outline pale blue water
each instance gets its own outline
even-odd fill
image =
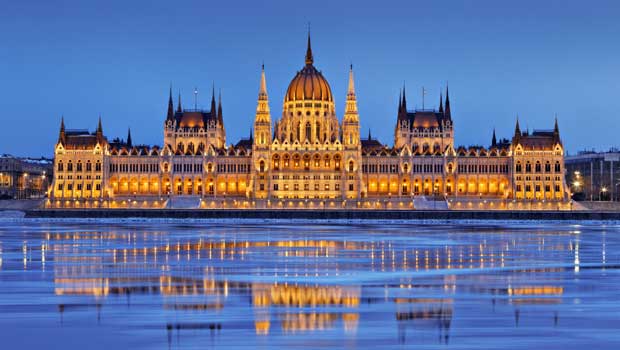
[[[142,348],[146,349],[233,348],[384,348],[523,349],[537,348],[554,349],[620,349],[620,226],[541,224],[467,224],[355,225],[321,224],[125,223],[18,222],[2,221],[0,225],[0,336],[2,349],[23,348],[103,349]]]

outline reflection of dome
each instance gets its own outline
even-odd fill
[[[289,85],[285,98],[285,102],[309,100],[333,102],[332,93],[329,85],[327,81],[323,76],[313,65],[313,59],[310,41],[310,37],[308,37],[308,46],[305,60],[306,64],[304,68],[298,72]]]

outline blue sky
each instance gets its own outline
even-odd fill
[[[3,0],[0,12],[0,121],[0,153],[51,157],[62,114],[69,128],[95,128],[100,113],[107,138],[124,137],[131,126],[134,143],[161,144],[169,85],[180,92],[187,108],[191,104],[193,87],[199,89],[198,104],[208,109],[213,82],[222,95],[225,122],[229,144],[247,136],[253,120],[259,83],[260,65],[265,62],[272,118],[279,118],[285,89],[297,70],[303,66],[307,23],[311,22],[315,64],[331,83],[338,115],[342,118],[349,64],[353,61],[363,136],[369,129],[385,143],[392,144],[399,89],[406,81],[409,107],[421,106],[421,87],[427,88],[426,107],[437,106],[440,90],[448,81],[458,145],[488,144],[494,127],[500,137],[511,137],[518,114],[522,128],[551,128],[557,112],[563,141],[570,153],[586,148],[606,149],[618,145],[620,98],[620,3],[616,1],[298,1],[15,1]]]

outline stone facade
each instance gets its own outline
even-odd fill
[[[327,79],[314,66],[314,58],[308,36],[305,65],[295,76],[286,90],[281,118],[272,122],[264,67],[261,72],[259,93],[252,134],[234,144],[227,145],[221,99],[216,103],[213,92],[210,111],[182,108],[180,97],[175,111],[170,90],[162,147],[133,145],[129,134],[127,141],[117,140],[110,142],[104,137],[100,119],[96,132],[65,130],[63,121],[55,153],[55,175],[48,205],[52,207],[170,207],[170,202],[197,199],[200,208],[349,208],[415,209],[424,202],[456,209],[566,209],[570,198],[564,179],[564,152],[557,123],[552,131],[521,132],[518,121],[512,139],[497,141],[494,133],[490,147],[456,147],[454,143],[454,125],[448,89],[437,110],[411,110],[407,109],[405,89],[401,93],[396,120],[394,146],[388,146],[371,137],[362,138],[352,66],[350,70],[343,120],[337,117],[333,95]]]

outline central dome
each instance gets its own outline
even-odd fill
[[[333,102],[333,99],[331,89],[327,81],[323,76],[313,65],[313,57],[310,42],[310,38],[308,35],[308,45],[305,62],[306,64],[304,68],[296,74],[289,85],[285,98],[285,102],[303,101],[307,100]]]

